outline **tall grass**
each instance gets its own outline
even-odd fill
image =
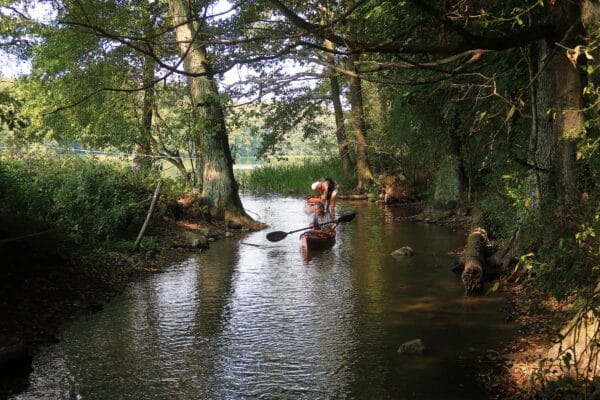
[[[243,189],[271,193],[294,194],[306,194],[311,193],[311,184],[317,180],[324,177],[329,177],[338,181],[342,185],[346,184],[342,180],[343,175],[343,170],[339,160],[331,159],[322,159],[318,160],[310,159],[306,159],[299,162],[293,162],[273,164],[262,166],[253,170],[236,171],[237,175],[237,179]]]

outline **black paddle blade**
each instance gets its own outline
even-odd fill
[[[340,222],[344,223],[349,222],[353,220],[356,214],[357,213],[353,213],[345,215],[344,215],[338,218],[338,222]]]
[[[281,231],[275,231],[267,234],[266,237],[269,241],[274,242],[280,241],[286,237],[288,233]]]

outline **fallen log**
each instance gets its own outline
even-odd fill
[[[469,234],[464,254],[465,265],[461,276],[465,289],[465,295],[469,295],[481,291],[483,284],[483,279],[486,267],[486,260],[489,241],[485,230],[481,228],[476,228]]]
[[[367,194],[349,194],[341,195],[341,194],[336,196],[337,199],[352,200],[367,200],[371,197]]]

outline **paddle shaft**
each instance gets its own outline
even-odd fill
[[[355,217],[355,213],[351,213],[343,216],[333,221],[326,222],[318,224],[304,228],[297,229],[289,232],[277,231],[267,234],[267,240],[274,242],[279,241],[283,239],[288,235],[292,233],[298,232],[311,229],[325,225],[339,222],[343,223],[351,221]]]
[[[339,219],[333,221],[317,224],[312,226],[299,229],[288,232],[286,232],[286,234],[290,234],[298,232],[305,230],[312,229],[316,227],[320,227],[321,226],[339,222]]]

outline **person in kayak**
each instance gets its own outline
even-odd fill
[[[315,207],[315,211],[311,218],[310,226],[317,230],[322,230],[326,232],[331,233],[335,232],[336,223],[333,223],[334,220],[329,212],[326,211],[323,203],[318,203]],[[321,225],[325,223],[327,225]]]
[[[335,217],[335,207],[336,197],[339,190],[339,186],[337,182],[330,178],[321,178],[319,181],[315,182],[311,185],[312,190],[318,191],[322,200],[325,204],[326,211],[329,211]]]

